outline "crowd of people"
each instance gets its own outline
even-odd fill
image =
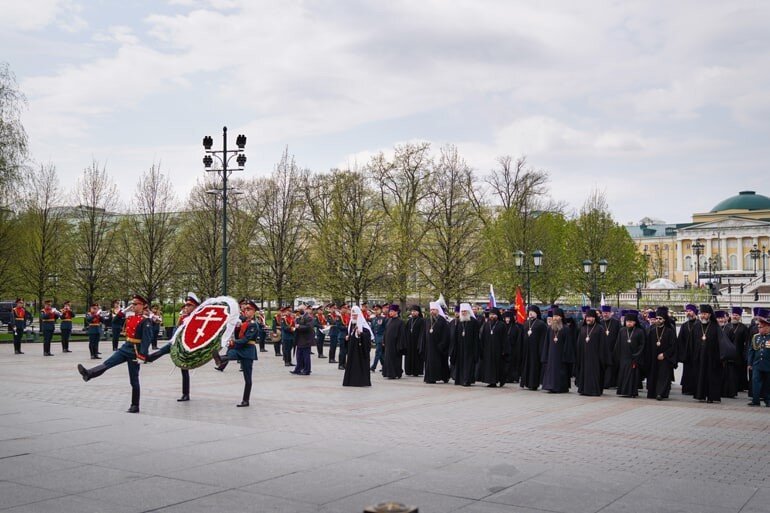
[[[646,398],[661,400],[669,398],[676,368],[682,364],[681,392],[711,404],[747,391],[751,406],[770,405],[770,311],[755,307],[750,325],[742,323],[743,308],[714,311],[711,305],[685,305],[686,320],[678,329],[666,306],[641,311],[583,307],[580,318],[569,316],[555,304],[544,314],[536,304],[523,311],[462,303],[455,307],[453,317],[445,313],[443,303],[431,302],[425,314],[419,304],[411,306],[405,318],[397,304],[351,306],[344,304],[280,309],[269,322],[254,301],[242,300],[239,325],[225,355],[212,354],[217,370],[224,371],[229,361],[238,360],[244,379],[244,395],[239,407],[249,406],[253,362],[269,343],[293,375],[310,376],[313,353],[344,371],[343,386],[371,386],[371,374],[378,370],[387,381],[407,376],[422,377],[425,384],[448,383],[468,387],[480,382],[491,388],[517,383],[521,388],[556,393],[569,392],[573,384],[580,395],[599,396],[609,389],[624,397],[636,397],[646,389]],[[93,304],[86,318],[90,334],[93,327],[94,339],[89,342],[91,358],[100,360],[96,326],[109,318],[113,328],[113,356],[91,369],[77,368],[86,382],[124,361],[128,364],[133,399],[129,411],[139,412],[139,363],[149,363],[170,352],[171,343],[156,351],[160,316],[137,294],[125,310],[116,301],[108,315]],[[73,314],[66,303],[60,312],[47,302],[40,315],[44,341],[44,354],[49,355],[54,322],[61,318],[62,346],[66,353]],[[187,297],[177,325],[182,326],[201,301],[192,292]],[[179,401],[189,401],[189,370],[182,369],[182,396]],[[29,316],[20,303],[14,310],[15,323],[24,327]],[[125,334],[125,345],[118,347],[119,334]],[[22,354],[15,338],[15,353]]]

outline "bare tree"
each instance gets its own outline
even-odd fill
[[[55,285],[64,266],[62,258],[67,237],[68,226],[64,219],[64,214],[56,169],[53,164],[43,165],[29,173],[26,182],[26,190],[24,196],[24,211],[22,215],[23,237],[22,250],[19,266],[21,283],[26,292],[34,294],[39,305]]]
[[[89,167],[84,170],[76,185],[74,195],[78,203],[76,207],[78,218],[75,234],[71,245],[75,283],[79,289],[86,289],[87,304],[91,303],[98,289],[104,288],[110,276],[109,260],[113,249],[116,231],[117,217],[114,211],[120,207],[116,204],[118,198],[117,187],[108,174],[105,166],[100,167],[99,163],[94,160]]]
[[[253,248],[258,264],[266,270],[272,291],[279,304],[292,297],[297,288],[299,266],[306,254],[308,239],[304,223],[307,211],[305,197],[300,188],[301,182],[301,173],[286,147],[279,162],[275,167],[271,177],[257,181],[257,186],[250,191],[257,215],[256,219],[255,242]]]
[[[141,177],[136,189],[130,220],[122,238],[121,245],[131,269],[131,288],[142,294],[151,302],[156,299],[175,270],[176,258],[175,236],[177,232],[178,215],[175,211],[177,207],[170,179],[161,172],[160,164],[154,165]]]
[[[425,216],[423,199],[431,192],[426,185],[431,177],[430,143],[410,143],[395,147],[393,161],[389,160],[381,153],[373,157],[369,165],[369,171],[376,182],[380,195],[380,204],[389,222],[387,233],[389,245],[386,249],[388,259],[387,266],[391,275],[390,290],[403,306],[412,287],[417,264],[418,252],[424,233],[423,224]]]
[[[7,63],[0,63],[0,194],[4,196],[13,189],[22,175],[23,167],[27,158],[27,135],[21,122],[21,110],[26,104],[26,99],[18,87],[16,80]]]
[[[418,250],[426,266],[420,266],[421,271],[426,280],[433,289],[444,294],[447,299],[460,300],[477,285],[477,271],[480,254],[480,235],[481,223],[466,192],[471,189],[472,174],[471,169],[458,153],[456,146],[445,146],[441,150],[438,162],[434,166],[429,187],[430,193],[427,197],[427,210],[430,214],[425,221],[425,237]]]

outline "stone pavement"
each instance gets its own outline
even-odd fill
[[[74,343],[74,353],[44,359],[40,344],[25,346],[26,355],[14,356],[10,344],[0,347],[0,512],[65,512],[361,512],[365,506],[392,499],[419,507],[421,512],[493,513],[498,512],[769,512],[770,508],[770,408],[747,408],[745,397],[709,405],[681,397],[677,386],[668,402],[618,398],[612,394],[599,398],[580,397],[574,392],[561,395],[524,391],[511,384],[502,389],[424,384],[418,377],[389,381],[373,374],[373,388],[342,388],[342,372],[314,356],[312,376],[290,376],[280,359],[263,352],[255,366],[255,383],[250,408],[235,408],[242,392],[242,380],[236,364],[220,375],[209,365],[192,373],[192,401],[178,404],[181,377],[167,357],[142,368],[141,414],[126,414],[130,393],[125,365],[85,384],[74,368],[79,361],[89,366],[86,343]]]

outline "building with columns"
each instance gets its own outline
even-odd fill
[[[770,281],[762,279],[770,272],[770,198],[751,191],[743,191],[720,202],[708,212],[694,213],[690,223],[664,224],[643,221],[639,224],[626,226],[630,235],[647,261],[647,281],[657,278],[667,278],[681,287],[689,287],[698,282],[698,272],[700,272],[700,283],[707,281],[720,281],[723,288],[727,282],[756,288]]]

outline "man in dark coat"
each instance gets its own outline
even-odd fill
[[[563,393],[569,391],[571,382],[570,369],[575,360],[575,346],[574,333],[571,327],[565,323],[565,314],[561,308],[556,307],[551,310],[551,324],[547,331],[546,340],[541,353],[541,361],[543,365],[543,389],[551,393]]]
[[[455,323],[450,343],[451,376],[456,385],[469,386],[475,382],[475,374],[478,357],[479,331],[480,324],[473,314],[470,303],[462,303],[460,307],[459,316]]]
[[[640,368],[643,363],[643,358],[646,334],[645,330],[639,326],[638,312],[634,310],[626,311],[624,318],[624,326],[620,331],[615,346],[615,359],[618,363],[617,395],[628,397],[638,397],[638,393],[640,377]]]
[[[742,323],[743,308],[739,307],[733,307],[731,311],[730,328],[729,334],[736,348],[736,384],[738,392],[748,390],[749,385],[746,371],[747,365],[746,359],[747,355],[749,340],[749,331],[746,325]]]
[[[709,403],[721,402],[722,376],[722,364],[719,347],[720,329],[713,317],[714,312],[710,304],[700,304],[699,321],[695,323],[693,331],[693,350],[697,366],[694,370],[696,374],[694,398],[700,401],[705,401]]]
[[[722,386],[721,397],[736,398],[738,390],[737,387],[737,367],[736,369],[737,360],[735,350],[730,354],[721,354],[723,370],[722,371]],[[714,316],[721,332],[720,336],[732,343],[734,347],[732,332],[732,327],[729,321],[729,315],[726,311],[717,310]]]
[[[685,309],[686,320],[681,327],[677,339],[677,355],[678,361],[683,363],[683,370],[681,380],[682,393],[688,395],[694,395],[696,387],[698,358],[699,354],[695,349],[696,347],[693,334],[697,320],[698,310],[696,306],[692,304],[686,304]]]
[[[406,348],[406,333],[405,326],[399,315],[400,313],[400,308],[398,304],[392,304],[389,309],[389,313],[388,320],[383,338],[383,376],[388,379],[400,379],[403,374],[403,352]]]
[[[423,355],[420,351],[420,340],[423,334],[424,326],[424,320],[420,305],[413,305],[410,310],[410,315],[406,323],[406,351],[404,365],[404,372],[410,376],[419,376],[423,374],[424,368],[424,364]]]
[[[603,385],[605,389],[613,388],[617,387],[617,368],[618,362],[614,361],[615,344],[618,339],[618,334],[621,328],[620,321],[613,316],[612,308],[608,305],[601,305],[601,325],[600,327],[602,335],[602,353],[610,355],[610,360],[604,363],[604,368]]]
[[[297,375],[311,375],[311,349],[315,342],[314,325],[314,318],[307,308],[300,307],[300,314],[296,317],[295,322],[294,341],[296,349],[296,366],[290,373]]]
[[[546,338],[548,328],[545,322],[541,318],[540,308],[535,305],[528,306],[528,318],[522,329],[521,356],[522,368],[520,382],[520,387],[532,390],[537,390],[541,382],[542,372],[541,357]]]
[[[450,375],[448,361],[449,356],[450,332],[449,323],[440,304],[436,302],[430,302],[430,314],[424,325],[423,335],[420,342],[420,352],[424,357],[425,364],[424,373],[424,382],[434,384],[438,381],[448,382]]]
[[[600,396],[603,392],[603,371],[606,364],[612,357],[606,352],[607,347],[603,342],[602,326],[597,321],[597,311],[590,309],[584,313],[584,318],[576,342],[576,378],[575,383],[579,394],[589,396]]]
[[[647,353],[649,355],[647,381],[647,397],[650,399],[654,398],[658,400],[667,399],[670,393],[673,368],[677,362],[677,342],[675,332],[666,307],[659,307],[654,314],[650,314],[652,325],[648,333],[646,341]]]

